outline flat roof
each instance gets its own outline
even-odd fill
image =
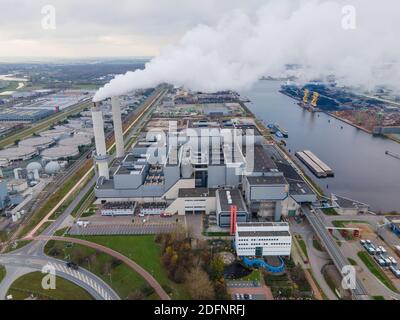
[[[267,227],[280,226],[280,227],[284,226],[288,226],[290,225],[286,222],[271,222],[265,221],[267,222],[239,222],[237,223],[237,227]]]
[[[216,189],[210,188],[180,188],[178,192],[178,196],[179,198],[196,197],[215,197],[215,193]]]
[[[218,195],[218,199],[221,209],[221,211],[230,211],[231,205],[236,205],[237,209],[238,212],[243,211],[247,212],[247,209],[244,202],[240,192],[238,189],[220,189],[217,191]],[[231,203],[228,202],[227,192],[229,192],[231,199]]]
[[[272,184],[278,185],[283,184],[287,184],[287,181],[284,176],[247,176],[247,178],[250,184],[253,185],[274,185]]]
[[[238,236],[241,237],[270,237],[274,236],[281,237],[285,237],[283,236],[289,237],[291,236],[289,232],[287,231],[238,231]]]

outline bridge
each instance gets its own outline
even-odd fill
[[[327,252],[332,259],[335,265],[341,274],[343,267],[349,265],[349,263],[340,250],[333,237],[331,236],[323,222],[320,215],[324,214],[319,210],[318,208],[316,212],[311,212],[310,208],[306,205],[302,205],[302,210],[311,225],[316,233],[323,244]],[[356,277],[355,288],[351,290],[354,299],[359,300],[367,300],[369,296],[365,288],[360,280]]]

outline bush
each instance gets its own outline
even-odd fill
[[[149,285],[146,285],[144,286],[140,289],[140,291],[145,297],[147,297],[154,293],[155,292],[154,288]]]

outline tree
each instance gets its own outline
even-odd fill
[[[104,263],[102,267],[102,274],[105,275],[109,275],[111,273],[112,269],[112,263],[109,261],[108,261]]]
[[[77,247],[75,247],[72,254],[72,261],[77,264],[80,265],[84,262],[85,256],[84,252],[81,248]]]
[[[186,279],[185,284],[189,293],[193,299],[199,300],[206,299],[214,299],[214,292],[212,284],[207,274],[201,267],[197,266],[186,274]]]
[[[216,280],[223,278],[224,264],[223,259],[218,255],[216,255],[211,261],[210,265],[209,266],[209,273],[211,280],[215,281]]]

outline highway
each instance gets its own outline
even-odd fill
[[[341,274],[343,267],[349,265],[349,263],[343,255],[340,250],[335,241],[326,228],[321,218],[322,212],[318,209],[314,209],[315,213],[311,212],[310,208],[306,205],[302,205],[302,210],[311,225],[316,233],[323,244],[327,252],[332,259],[335,265]],[[353,297],[358,300],[368,299],[368,294],[366,290],[356,275],[356,288],[352,290]]]

